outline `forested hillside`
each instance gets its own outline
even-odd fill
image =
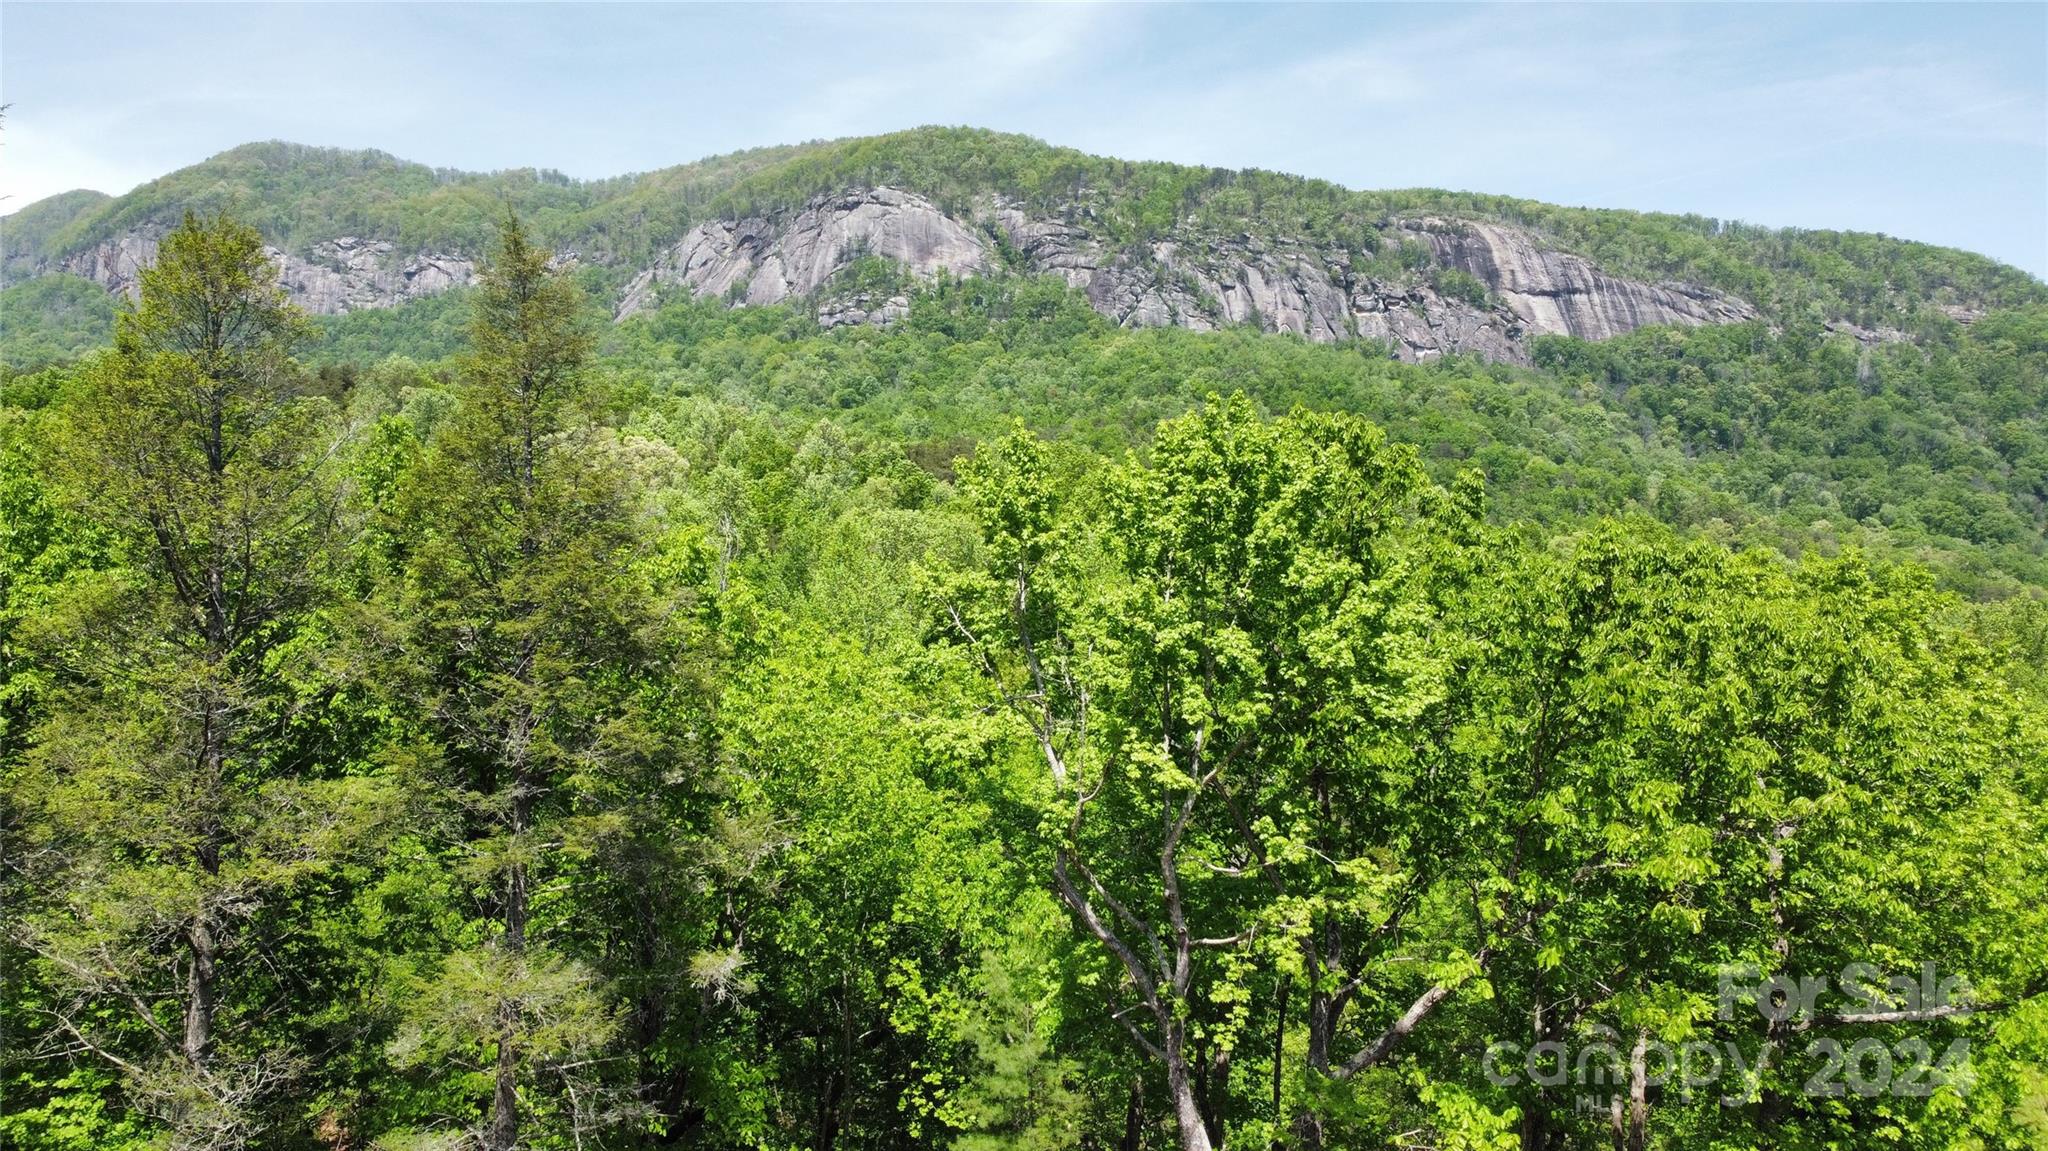
[[[1487,476],[1496,517],[1561,525],[1588,514],[1641,513],[1730,542],[1833,552],[1844,545],[1931,564],[1949,585],[1988,597],[2048,583],[2048,424],[2048,308],[2007,312],[1934,342],[1867,347],[1845,337],[1784,337],[1757,323],[1688,331],[1652,330],[1598,344],[1553,337],[1539,343],[1533,371],[1463,359],[1414,366],[1390,361],[1367,349],[1323,346],[1245,332],[1122,331],[1108,325],[1058,283],[969,281],[917,296],[907,318],[893,328],[820,331],[801,313],[684,303],[623,323],[605,336],[599,361],[640,388],[724,399],[754,408],[861,428],[939,460],[1021,417],[1029,426],[1110,454],[1149,441],[1155,422],[1186,411],[1210,393],[1244,391],[1275,415],[1296,406],[1361,413],[1416,447],[1439,481],[1473,467]],[[332,327],[344,347],[362,316]]]
[[[636,278],[690,278],[664,263],[710,244],[725,258],[803,223],[803,211],[886,187],[915,198],[892,219],[826,220],[821,250],[775,253],[834,273],[797,284],[814,310],[874,322],[892,312],[854,304],[847,280],[868,251],[951,271],[1060,273],[1121,325],[1240,326],[1301,332],[1317,339],[1382,338],[1412,359],[1462,350],[1522,361],[1522,328],[1599,337],[1643,325],[1755,314],[1780,326],[1851,331],[1872,342],[1944,332],[1994,309],[2048,304],[2041,282],[1982,256],[1875,235],[1758,227],[1706,218],[1561,207],[1506,197],[1434,190],[1356,191],[1298,176],[1101,158],[1021,136],[960,128],[927,128],[890,135],[751,150],[640,175],[581,182],[545,170],[471,174],[402,161],[382,153],[266,143],[238,147],[116,198],[71,192],[0,217],[0,311],[11,316],[0,356],[18,368],[44,362],[79,319],[68,293],[34,281],[75,276],[130,294],[158,239],[187,211],[231,211],[260,229],[301,305],[328,314],[419,302],[418,296],[468,282],[503,209],[518,211],[542,242],[582,268],[593,297],[616,308]],[[1545,301],[1585,298],[1599,315],[1549,317]],[[953,249],[933,254],[931,230],[950,231]],[[691,279],[692,290],[731,302],[738,296]],[[446,275],[415,280],[420,261],[443,264]]]
[[[801,149],[766,148],[615,180],[579,182],[552,171],[528,170],[483,174],[435,168],[372,151],[348,151],[268,141],[239,147],[145,185],[117,199],[79,191],[34,204],[6,219],[6,268],[13,277],[32,271],[36,262],[91,247],[138,227],[175,225],[185,211],[234,211],[282,249],[301,250],[318,240],[353,234],[419,247],[481,255],[489,248],[496,211],[512,206],[551,242],[590,248],[593,258],[647,256],[736,179]]]
[[[0,368],[0,950],[0,1144],[28,1148],[1292,1149],[2042,1148],[2048,1138],[2048,302],[2038,281],[1972,256],[1897,242],[1106,161],[1007,136],[934,131],[746,154],[615,184],[443,174],[378,157],[245,148],[119,200],[44,207],[22,260],[47,262],[193,204],[252,211],[167,224],[119,312],[97,282],[40,275],[6,289],[67,325],[5,323],[20,366]],[[1370,338],[1315,342],[1251,325],[1121,327],[1068,278],[1016,268],[924,277],[868,252],[833,273],[834,300],[903,300],[885,323],[823,324],[815,297],[752,305],[674,291],[619,319],[625,269],[702,222],[782,212],[843,185],[1096,210],[1091,236],[1223,227],[1247,213],[1318,242],[1408,211],[1459,211],[1545,232],[1617,275],[1686,276],[1757,306],[1746,322],[1529,339],[1527,365],[1456,353],[1407,364]],[[291,304],[275,258],[341,231],[476,261],[475,283],[316,319]]]

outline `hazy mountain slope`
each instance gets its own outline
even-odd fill
[[[8,215],[0,216],[0,270],[8,280],[35,275],[38,261],[47,253],[58,250],[60,235],[79,219],[110,203],[113,197],[97,191],[78,189],[36,201]]]
[[[1121,326],[1255,327],[1323,342],[1376,338],[1405,360],[1457,353],[1526,362],[1532,337],[1551,333],[1599,340],[1647,326],[1717,324],[1752,318],[1830,325],[1875,343],[2048,298],[2040,281],[1981,256],[1878,236],[1753,228],[1700,218],[1567,208],[1501,197],[1423,190],[1363,193],[1305,177],[1104,159],[1017,135],[931,127],[883,136],[747,151],[642,175],[586,183],[548,172],[460,173],[385,156],[269,142],[234,149],[109,201],[76,194],[28,207],[0,225],[9,282],[66,273],[126,292],[163,231],[187,210],[231,210],[257,224],[275,247],[284,283],[304,306],[323,315],[396,305],[470,282],[497,214],[509,208],[582,267],[621,318],[678,292],[740,304],[800,300],[825,323],[886,323],[906,313],[911,288],[934,277],[1021,273],[1057,276],[1086,294],[1093,308]]]
[[[272,243],[291,254],[309,255],[317,244],[343,236],[389,242],[410,252],[441,251],[476,257],[488,242],[497,215],[509,206],[557,245],[587,249],[586,256],[604,263],[642,259],[686,228],[692,210],[741,175],[803,152],[801,146],[754,149],[654,172],[598,181],[579,181],[541,169],[475,174],[404,161],[378,151],[319,148],[280,142],[246,144],[162,177],[115,199],[92,193],[67,193],[8,217],[0,235],[9,267],[57,264],[128,235],[155,235],[175,224],[185,211],[231,211],[259,227]],[[17,221],[49,215],[55,201],[90,195],[98,201],[69,208],[59,226],[18,227]]]

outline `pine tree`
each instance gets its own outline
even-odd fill
[[[348,829],[374,825],[369,786],[317,779],[279,753],[278,674],[270,659],[326,597],[323,560],[338,524],[327,466],[341,436],[329,404],[300,396],[293,351],[309,327],[285,300],[256,231],[229,219],[186,216],[142,275],[139,306],[121,317],[116,349],[86,369],[53,448],[53,482],[79,521],[108,540],[116,566],[74,573],[23,631],[59,686],[9,794],[25,815],[22,860],[41,894],[14,927],[57,1000],[49,1016],[71,1042],[121,1072],[134,1108],[168,1125],[177,1147],[240,1147],[262,1123],[265,1103],[302,1065],[286,1040],[264,1035],[249,1008],[273,980],[246,945],[269,906],[346,844]]]
[[[610,1042],[618,1028],[589,965],[551,941],[535,914],[539,882],[572,854],[564,848],[585,829],[573,799],[582,781],[645,748],[631,696],[651,653],[649,600],[632,564],[645,539],[631,475],[593,415],[598,396],[584,368],[593,342],[581,322],[579,293],[510,217],[475,297],[468,355],[462,364],[458,403],[400,504],[400,521],[414,538],[402,606],[434,690],[430,702],[455,790],[468,813],[470,865],[485,879],[493,923],[488,946],[451,956],[438,983],[423,991],[405,1051],[420,1061],[488,1050],[493,1089],[483,1141],[491,1149],[510,1149],[522,1139],[522,1095],[559,1088],[575,1097],[561,1113],[578,1128],[602,1121],[587,1090],[572,1090],[592,1054]]]

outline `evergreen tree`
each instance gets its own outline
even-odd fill
[[[326,557],[338,527],[329,463],[342,434],[329,404],[301,396],[292,350],[308,329],[284,298],[257,233],[230,220],[187,217],[142,275],[140,305],[122,316],[115,350],[83,372],[53,449],[55,480],[73,515],[106,538],[118,566],[75,573],[24,631],[53,677],[52,705],[9,792],[25,814],[22,860],[39,891],[14,929],[50,988],[49,1022],[120,1072],[133,1107],[167,1124],[178,1147],[240,1147],[263,1127],[277,1091],[304,1069],[304,1056],[261,1010],[281,978],[254,953],[256,938],[294,925],[265,924],[278,902],[376,822],[377,789],[362,782],[321,778],[321,765],[293,759],[282,736],[286,692],[273,657],[328,596]]]
[[[468,1060],[488,1049],[491,1096],[481,1140],[495,1151],[510,1151],[534,1119],[580,1131],[616,1120],[610,1101],[594,1090],[593,1060],[613,1043],[619,1024],[590,964],[552,939],[574,900],[547,896],[543,883],[571,883],[569,864],[592,849],[576,798],[590,779],[647,752],[634,686],[653,656],[651,600],[633,562],[647,542],[632,475],[596,418],[601,400],[586,370],[592,339],[581,323],[579,294],[510,217],[474,297],[469,352],[462,361],[456,403],[397,503],[397,530],[410,539],[401,602],[455,793],[468,826],[467,867],[483,883],[492,924],[486,944],[453,954],[419,1000],[400,1053],[409,1061]]]

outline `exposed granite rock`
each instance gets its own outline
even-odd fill
[[[1532,233],[1500,225],[1434,220],[1395,223],[1393,238],[1424,242],[1435,265],[1468,272],[1491,291],[1488,307],[1444,295],[1425,282],[1397,285],[1352,274],[1350,253],[1340,249],[1316,251],[1286,236],[1267,242],[1248,234],[1222,238],[1183,237],[1156,243],[1141,257],[1109,250],[1088,228],[1003,206],[994,215],[1009,244],[1031,270],[1059,275],[1086,293],[1096,309],[1121,325],[1135,327],[1175,324],[1199,330],[1246,322],[1324,343],[1354,336],[1382,340],[1402,359],[1419,360],[1455,353],[1474,353],[1493,360],[1526,361],[1525,339],[1532,334],[1557,333],[1600,339],[1648,325],[1733,322],[1756,314],[1745,302],[1685,283],[1647,284],[1606,276],[1581,257],[1543,247]]]
[[[925,279],[943,271],[962,276],[990,268],[984,239],[924,198],[885,186],[866,191],[815,199],[793,217],[711,221],[696,227],[628,285],[616,312],[619,319],[651,307],[661,287],[681,285],[697,296],[723,298],[737,304],[760,305],[816,295],[838,273],[862,254],[882,257]]]
[[[1895,327],[1885,326],[1870,328],[1845,320],[1835,320],[1824,323],[1824,330],[1832,334],[1849,336],[1864,346],[1905,342],[1912,340],[1911,334]]]
[[[139,293],[139,273],[154,262],[159,242],[155,234],[129,233],[76,254],[62,261],[58,270],[99,283],[111,293],[133,295]]]
[[[1498,309],[1483,309],[1461,299],[1447,298],[1426,287],[1400,288],[1370,280],[1357,284],[1352,293],[1353,320],[1358,336],[1385,342],[1400,359],[1422,362],[1449,354],[1474,354],[1495,361],[1524,362],[1528,357],[1522,342],[1526,329],[1513,316],[1503,316]]]
[[[878,299],[866,294],[860,294],[845,300],[829,300],[821,304],[817,317],[821,327],[830,328],[847,325],[870,324],[882,326],[903,318],[909,314],[910,302],[907,297],[899,295]]]
[[[1143,258],[1129,252],[1111,253],[1087,228],[1053,219],[1032,216],[1006,205],[994,213],[995,224],[1027,271],[1062,277],[1069,286],[1085,293],[1094,309],[1122,326],[1141,327],[1177,325],[1200,331],[1212,330],[1220,320],[1218,300],[1177,275],[1171,243],[1156,244]]]
[[[458,256],[426,253],[412,255],[399,264],[393,257],[394,246],[390,242],[341,237],[315,245],[308,259],[294,256],[272,248],[265,251],[281,268],[280,282],[296,302],[314,314],[341,314],[364,309],[386,307],[475,282],[478,273],[474,261]]]
[[[1315,342],[1330,342],[1354,336],[1382,340],[1404,359],[1421,360],[1460,350],[1511,361],[1526,358],[1519,343],[1525,326],[1519,318],[1445,299],[1426,287],[1398,287],[1351,275],[1348,251],[1315,251],[1284,237],[1268,244],[1246,233],[1222,239],[1187,238],[1154,243],[1143,259],[1108,252],[1086,229],[1004,207],[995,216],[1011,246],[1033,270],[1057,274],[1085,292],[1096,309],[1123,326],[1136,327],[1177,325],[1203,331],[1225,324],[1255,324],[1269,331],[1293,332]]]
[[[1550,248],[1534,232],[1504,224],[1435,217],[1391,220],[1359,246],[1420,245],[1430,266],[1384,279],[1385,262],[1359,261],[1350,247],[1313,245],[1286,235],[1208,234],[1189,224],[1145,245],[1113,244],[1085,199],[1052,214],[1001,200],[983,202],[967,219],[949,214],[921,196],[888,186],[815,198],[797,210],[697,225],[627,284],[615,313],[621,319],[654,306],[664,288],[745,306],[803,300],[826,326],[890,323],[908,314],[906,297],[858,295],[834,281],[861,256],[880,256],[920,279],[1010,270],[1061,277],[1112,322],[1128,327],[1178,326],[1200,331],[1245,324],[1325,343],[1356,337],[1380,340],[1399,358],[1413,361],[1463,353],[1504,361],[1527,361],[1526,339],[1549,332],[1601,340],[1648,325],[1694,325],[1741,321],[1757,314],[1744,300],[1686,283],[1646,283],[1607,275],[1582,257]],[[319,243],[303,256],[268,249],[293,300],[318,315],[389,306],[475,282],[478,268],[469,258],[441,253],[400,253],[387,241],[345,236]],[[131,295],[156,252],[157,236],[136,232],[74,255],[60,268]],[[1445,292],[1436,286],[1447,269],[1470,274],[1486,291]],[[578,256],[565,252],[555,263],[572,267]]]
[[[316,244],[306,257],[266,246],[265,255],[279,266],[279,282],[294,302],[314,314],[334,315],[369,308],[387,307],[475,282],[478,273],[474,262],[461,256],[421,252],[399,261],[390,242],[340,237]],[[140,271],[155,261],[160,237],[137,231],[103,243],[65,259],[58,269],[91,280],[117,294],[138,295]]]
[[[1756,315],[1747,303],[1710,289],[1674,282],[1648,284],[1607,276],[1582,257],[1542,247],[1530,232],[1498,224],[1428,218],[1399,224],[1400,232],[1428,243],[1436,264],[1462,270],[1483,281],[1531,330],[1599,340],[1650,325],[1690,325],[1738,322]]]

